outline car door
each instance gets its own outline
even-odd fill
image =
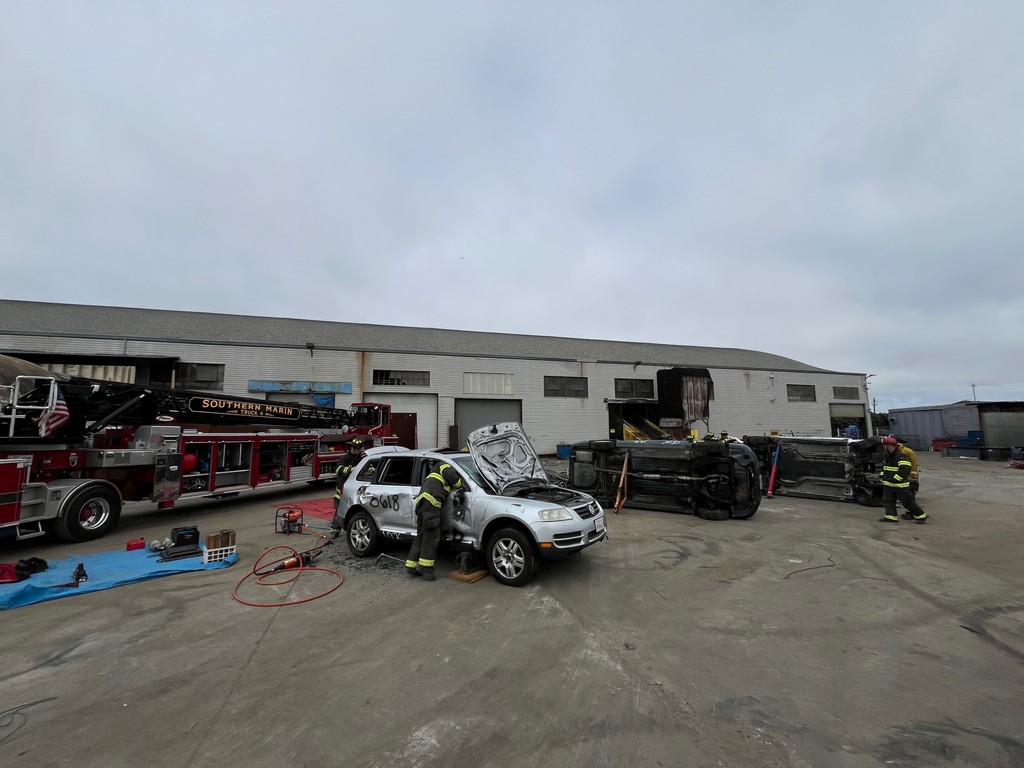
[[[483,481],[478,473],[472,471],[472,459],[467,455],[452,456],[449,461],[462,480],[462,489],[450,493],[442,510],[442,530],[456,532],[465,540],[474,542],[477,538],[477,523],[487,498],[486,492],[477,484]],[[461,503],[456,504],[455,499],[461,499]]]
[[[360,482],[362,475],[356,478],[360,485],[358,503],[368,510],[381,530],[400,532],[415,531],[414,500],[419,491],[419,486],[415,479],[414,473],[419,463],[417,458],[399,454],[375,460],[376,468],[365,487]]]

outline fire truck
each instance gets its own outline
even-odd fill
[[[163,389],[74,377],[59,377],[34,364],[0,355],[0,537],[29,538],[51,532],[64,541],[84,541],[99,538],[116,527],[124,501],[154,501],[159,509],[170,509],[181,499],[230,496],[253,489],[333,479],[347,440],[359,435],[378,445],[398,440],[390,434],[391,406],[375,403],[357,403],[346,409],[276,402],[177,389]]]

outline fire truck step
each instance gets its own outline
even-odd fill
[[[45,535],[47,531],[44,529],[42,521],[32,521],[19,524],[16,528],[16,540],[27,539]]]

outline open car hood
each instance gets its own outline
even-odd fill
[[[539,481],[550,484],[550,478],[518,422],[502,422],[477,429],[468,435],[467,440],[471,454],[480,473],[501,493],[514,484],[525,481]]]

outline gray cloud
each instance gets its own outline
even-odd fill
[[[755,3],[386,3],[338,5],[311,2],[188,3],[68,2],[56,16],[27,1],[5,4],[0,44],[0,252],[6,297],[763,349],[828,368],[875,373],[873,392],[882,408],[966,398],[1023,399],[1021,224],[1017,201],[1024,198],[1024,73],[1018,63],[1023,8],[1012,2],[786,5]]]

